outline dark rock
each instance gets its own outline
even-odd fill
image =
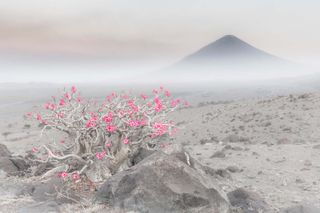
[[[45,173],[55,167],[50,163],[49,162],[47,163],[42,163],[37,166],[34,172],[34,176],[39,176],[45,174]]]
[[[230,150],[239,151],[243,151],[243,148],[238,146],[234,146],[234,147],[230,145],[226,145],[223,149],[224,150]]]
[[[292,207],[282,210],[281,213],[319,213],[320,211],[320,209],[309,205],[300,205]]]
[[[223,151],[217,151],[209,158],[225,158],[226,155],[225,154]]]
[[[228,150],[232,149],[232,146],[231,145],[227,145],[225,146],[224,146],[223,150]]]
[[[7,157],[11,156],[11,154],[7,147],[3,144],[0,144],[0,156],[3,157]]]
[[[228,193],[227,195],[232,206],[241,209],[243,213],[257,213],[270,211],[269,207],[266,203],[258,194],[251,192],[246,191],[245,189],[240,188]]]
[[[267,121],[263,122],[259,125],[262,127],[266,127],[271,126],[271,122],[270,121]]]
[[[5,157],[0,157],[0,170],[2,170],[8,174],[9,175],[13,175],[17,174],[18,170],[19,171],[17,167],[15,165],[10,159],[11,158]]]
[[[148,150],[143,148],[141,149],[140,150],[136,156],[134,156],[131,163],[133,164],[131,165],[135,165],[137,164],[144,159],[154,153],[154,151],[152,150]]]
[[[215,172],[215,174],[221,177],[231,179],[231,176],[229,172],[225,169],[217,169]]]
[[[249,138],[237,135],[238,134],[232,134],[226,137],[221,141],[225,142],[229,142],[233,143],[240,142],[250,142]]]
[[[56,213],[60,212],[59,205],[54,201],[48,201],[44,202],[28,205],[20,208],[17,212],[20,213]]]
[[[99,203],[107,203],[112,206],[139,212],[196,212],[227,213],[230,209],[225,195],[220,189],[217,183],[217,179],[207,174],[203,166],[190,157],[188,153],[172,149],[165,153],[160,151],[155,153],[143,160],[138,164],[125,171],[117,173],[105,182],[98,191],[96,195],[96,201]]]
[[[306,99],[310,97],[310,94],[306,93],[304,94],[300,95],[299,94],[298,99]]]
[[[236,166],[228,166],[226,169],[231,172],[234,173],[242,171]]]
[[[11,157],[10,159],[13,163],[18,169],[20,171],[27,171],[30,167],[30,166],[26,160],[20,156],[16,157]]]
[[[312,162],[309,160],[305,160],[304,163],[304,165],[310,167],[308,166],[312,166]]]
[[[240,141],[240,137],[238,135],[234,134],[230,135],[226,137],[221,141],[225,142],[239,142]]]

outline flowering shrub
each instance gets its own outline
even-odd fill
[[[102,181],[115,173],[131,166],[134,158],[142,148],[149,149],[155,149],[163,147],[163,144],[159,143],[160,138],[173,135],[177,130],[173,121],[168,119],[170,113],[177,109],[181,104],[188,105],[180,100],[176,100],[171,98],[170,92],[161,87],[157,90],[153,90],[153,94],[148,97],[143,94],[137,97],[123,93],[117,94],[113,92],[109,95],[100,103],[90,100],[85,100],[74,86],[69,90],[65,90],[60,98],[52,97],[52,101],[48,102],[44,104],[44,110],[38,113],[27,113],[26,117],[33,118],[43,126],[42,132],[47,131],[57,130],[65,134],[64,138],[39,147],[33,147],[32,152],[38,156],[37,161],[45,162],[49,162],[55,165],[55,168],[46,173],[44,177],[56,174],[62,179],[72,181],[80,181],[84,177],[94,182]]]

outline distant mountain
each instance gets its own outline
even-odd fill
[[[184,58],[177,63],[171,66],[164,71],[164,73],[170,72],[171,73],[179,73],[179,71],[183,71],[185,75],[198,73],[207,74],[219,73],[238,72],[244,71],[249,72],[265,71],[272,70],[272,71],[281,70],[295,69],[297,65],[293,63],[277,57],[264,51],[259,49],[232,35],[226,35],[202,48],[194,53]]]
[[[272,61],[280,59],[268,53],[258,49],[236,37],[232,35],[227,35],[202,48],[196,52],[188,56],[181,61],[181,63],[190,63],[190,62],[194,63],[201,62],[199,63],[207,62],[205,63],[212,62],[220,62],[221,60],[225,60],[229,61],[234,60],[252,60],[256,61],[257,60],[262,61],[260,60],[265,60]]]

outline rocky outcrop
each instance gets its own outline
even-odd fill
[[[1,144],[0,145],[0,170],[6,174],[7,175],[23,175],[23,173],[27,171],[30,167],[30,166],[27,161],[23,157],[19,156],[11,156],[11,154],[5,145]]]
[[[217,183],[217,178],[213,175],[208,173],[205,168],[189,156],[186,152],[173,149],[165,153],[160,151],[153,154],[143,160],[138,164],[125,171],[120,172],[112,177],[103,184],[96,194],[96,202],[101,203],[106,203],[114,207],[120,207],[126,210],[130,210],[140,212],[199,212],[222,213],[226,213],[230,211],[229,203],[225,194],[220,189]]]
[[[0,157],[7,157],[11,156],[11,154],[7,147],[3,144],[0,144]]]
[[[241,213],[254,213],[267,212],[271,212],[270,208],[269,207],[265,201],[256,193],[247,191],[247,190],[240,188],[228,193],[227,195],[232,206],[240,210]]]

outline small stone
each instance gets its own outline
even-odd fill
[[[11,156],[11,154],[7,147],[3,144],[0,144],[0,156],[3,157],[7,157]]]
[[[304,165],[310,167],[308,166],[312,166],[312,162],[310,160],[306,160],[305,162],[304,160]]]
[[[236,166],[228,166],[226,169],[231,172],[234,173],[242,171]]]
[[[257,156],[258,156],[260,155],[256,152],[252,152],[252,155]]]
[[[210,158],[225,158],[226,155],[225,154],[223,151],[218,151],[214,153]]]

